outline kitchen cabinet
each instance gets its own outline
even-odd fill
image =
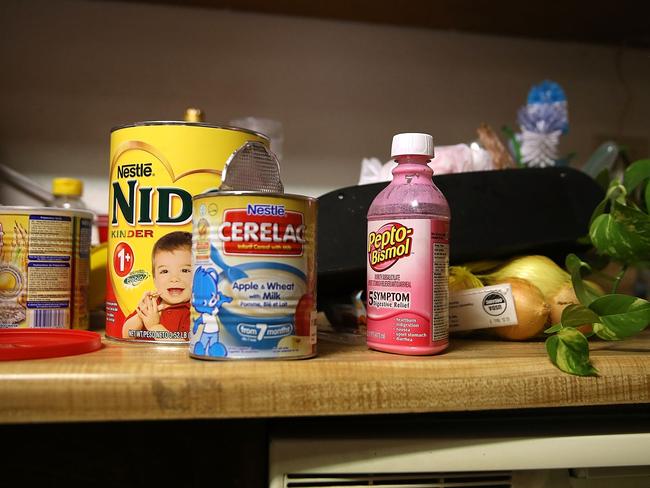
[[[649,47],[650,41],[643,12],[647,13],[647,8],[634,1],[606,2],[591,8],[580,2],[570,2],[560,6],[541,8],[539,4],[508,0],[496,2],[465,0],[410,0],[397,6],[389,0],[376,0],[369,4],[365,2],[350,2],[343,0],[332,0],[328,2],[306,2],[250,0],[139,0],[143,3],[191,6],[212,9],[218,9],[334,20],[387,24],[445,30],[452,30],[484,34],[585,42]]]

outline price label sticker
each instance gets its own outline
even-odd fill
[[[487,287],[464,290],[450,294],[449,311],[449,326],[451,331],[460,331],[517,325],[518,323],[510,284],[501,284]]]

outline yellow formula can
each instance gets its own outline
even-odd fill
[[[317,203],[314,199],[296,195],[243,192],[211,192],[194,198],[193,235],[193,281],[190,353],[192,357],[206,359],[293,359],[310,357],[316,355],[316,261],[315,256]]]
[[[133,341],[158,341],[172,343],[187,343],[189,336],[192,271],[191,260],[192,196],[219,187],[223,168],[229,157],[247,141],[258,141],[268,145],[268,140],[263,135],[241,129],[216,127],[200,123],[166,122],[145,122],[114,129],[111,134],[108,249],[106,318],[106,335],[112,338]]]
[[[31,207],[0,207],[0,328],[29,327],[44,327],[88,329],[88,311],[87,300],[89,281],[89,265],[92,213],[79,210]]]

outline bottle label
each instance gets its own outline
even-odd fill
[[[409,347],[424,347],[444,344],[448,339],[448,236],[449,222],[444,219],[403,219],[368,221],[367,261],[367,286],[368,340],[375,343]]]

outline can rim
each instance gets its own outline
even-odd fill
[[[121,129],[148,126],[161,126],[165,125],[174,126],[192,126],[208,128],[228,130],[244,132],[260,137],[270,142],[270,138],[266,135],[262,133],[249,129],[232,126],[223,126],[200,122],[172,121],[173,120],[166,121],[142,121],[129,124],[125,124],[112,127],[110,131],[111,133]]]
[[[302,360],[317,357],[318,353],[315,349],[313,352],[306,355],[286,356],[263,356],[237,357],[228,356],[224,357],[216,357],[204,355],[200,355],[190,352],[188,357],[195,359],[207,361],[223,362],[234,361],[249,361],[254,360],[267,361]]]
[[[52,214],[61,214],[83,216],[87,216],[88,218],[95,219],[96,213],[88,209],[70,209],[55,207],[31,206],[8,206],[0,205],[0,214],[9,214],[18,212],[25,213],[31,213],[40,212],[38,213],[48,212]]]
[[[218,196],[259,196],[279,198],[286,198],[317,203],[317,198],[303,195],[284,193],[274,193],[251,191],[230,191],[212,190],[193,196],[193,200],[199,200],[197,199]]]

